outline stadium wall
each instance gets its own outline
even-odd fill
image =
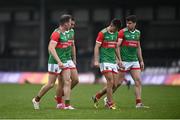
[[[27,83],[32,84],[43,84],[47,83],[48,79],[48,73],[42,72],[0,72],[0,83],[8,83],[23,84]],[[180,85],[180,74],[159,74],[153,75],[155,74],[142,74],[142,84],[147,85]],[[79,79],[80,83],[86,83],[90,84],[94,83],[95,78],[94,74],[90,72],[91,73],[80,73],[79,75]],[[132,79],[128,73],[126,76],[126,79],[131,80],[132,84],[134,84],[133,80]],[[103,76],[100,81],[101,83],[105,83],[105,80]]]

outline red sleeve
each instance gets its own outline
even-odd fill
[[[119,38],[123,39],[124,35],[124,31],[122,30],[121,29],[118,33],[118,38]]]
[[[102,32],[99,32],[97,38],[96,37],[96,42],[97,42],[101,44],[103,42],[104,38],[104,36]]]
[[[58,42],[60,37],[60,34],[57,32],[53,32],[51,36],[51,40]]]

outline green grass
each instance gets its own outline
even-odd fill
[[[94,108],[90,97],[103,87],[103,85],[82,85],[84,84],[79,85],[73,90],[72,94],[72,98],[71,102],[73,106],[77,108],[76,110],[61,110],[55,109],[55,100],[54,102],[55,89],[50,90],[42,99],[41,104],[41,110],[34,110],[32,106],[31,100],[37,93],[41,86],[42,85],[33,85],[25,84],[27,85],[7,84],[0,84],[0,118],[37,118],[35,119],[42,118],[40,119],[57,118],[80,119],[80,118],[84,119],[88,118],[91,119],[95,119],[128,118],[169,118],[167,119],[174,118],[180,118],[180,86],[143,86],[143,98],[144,104],[150,106],[150,109],[135,109],[134,91],[133,87],[129,90],[124,86],[120,87],[116,93],[114,94],[114,98],[118,108],[117,110],[109,110],[104,108],[102,99],[100,102],[100,107],[97,109]]]

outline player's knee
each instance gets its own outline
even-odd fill
[[[66,84],[71,84],[71,79],[65,79],[64,82],[64,84],[68,85]]]
[[[106,76],[107,83],[108,82],[113,82],[113,77],[111,76]]]
[[[136,79],[135,82],[135,86],[137,87],[141,86],[141,82],[140,79]]]
[[[107,83],[109,87],[113,88],[114,84],[113,80],[108,80]]]
[[[79,82],[79,78],[77,77],[73,78],[72,80],[74,84],[78,84]]]

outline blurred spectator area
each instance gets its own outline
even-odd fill
[[[136,14],[138,18],[137,28],[141,31],[141,42],[145,64],[149,68],[157,67],[172,68],[180,66],[180,6],[177,4],[179,0],[170,1],[166,2],[162,0],[158,1],[153,0],[151,1],[138,1],[130,2],[130,0],[124,1],[113,0],[108,2],[100,0],[98,2],[94,0],[90,1],[84,1],[76,0],[78,1],[68,0],[33,0],[29,1],[19,0],[7,1],[0,1],[0,71],[47,71],[47,66],[48,54],[47,47],[51,33],[58,25],[59,16],[64,13],[72,14],[76,20],[75,37],[77,49],[77,59],[78,65],[77,65],[79,72],[87,72],[91,70],[91,62],[93,55],[93,51],[96,37],[99,31],[109,24],[110,20],[115,17],[121,18],[124,28],[125,24],[125,17],[130,14]]]

